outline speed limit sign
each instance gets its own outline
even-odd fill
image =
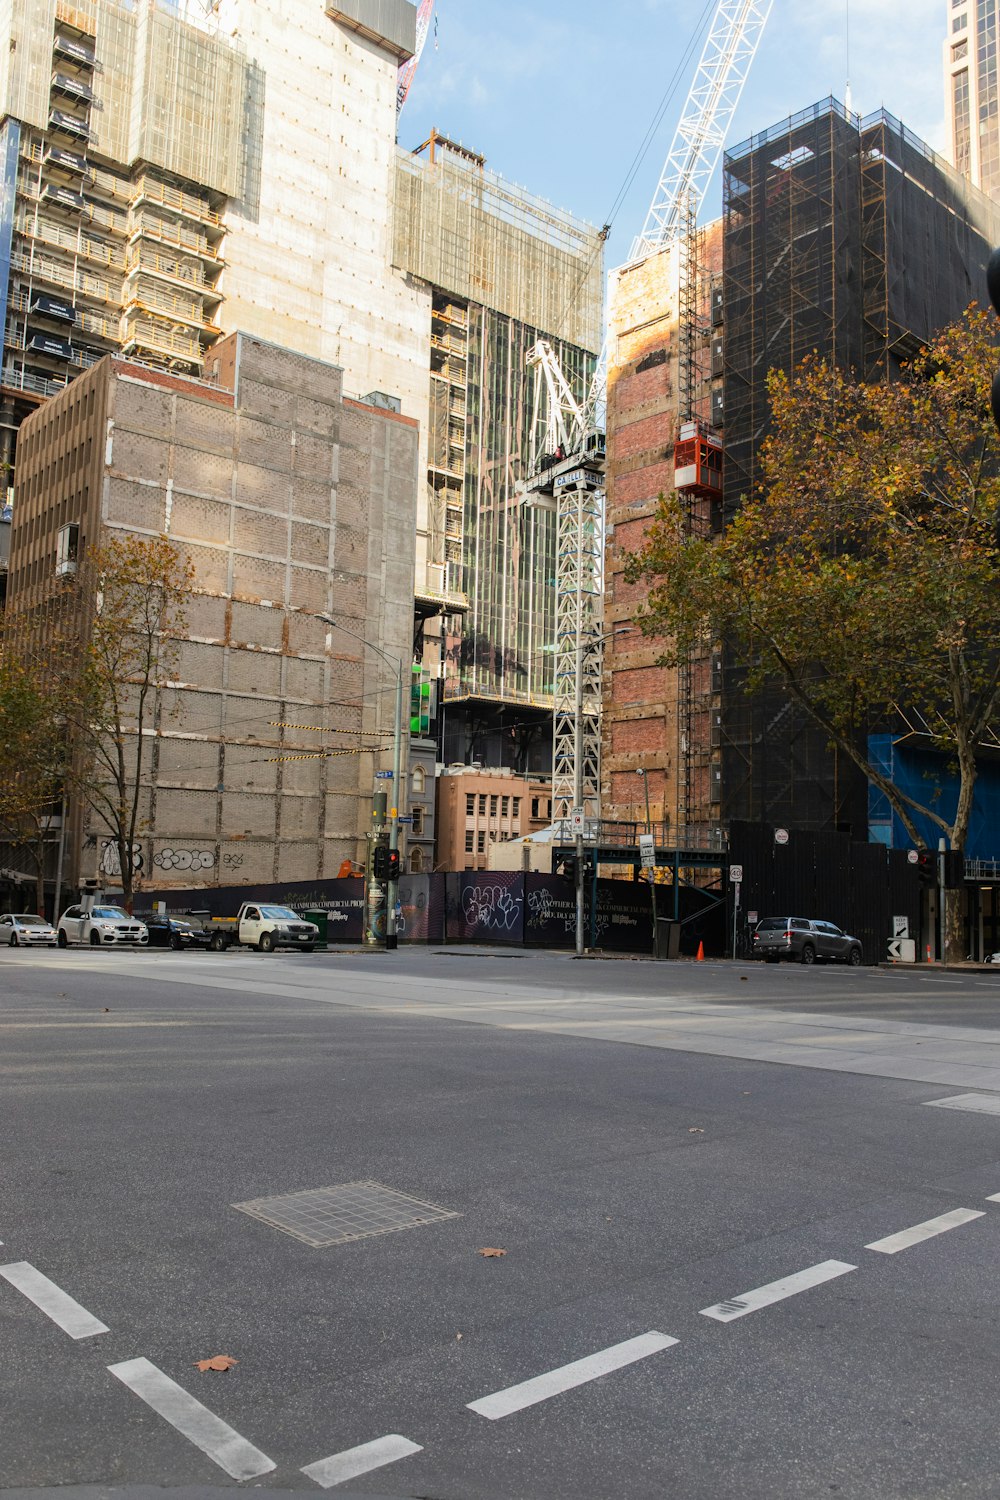
[[[743,865],[733,864],[729,868],[729,880],[731,884],[740,884],[743,880]]]

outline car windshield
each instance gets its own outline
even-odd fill
[[[124,911],[116,907],[101,907],[93,909],[92,916],[95,918],[107,920],[129,920]]]
[[[298,920],[296,913],[286,907],[278,906],[262,906],[260,909],[262,917],[273,920],[294,921]]]
[[[16,914],[5,920],[17,923],[24,926],[48,926],[49,924],[37,914],[28,914]]]

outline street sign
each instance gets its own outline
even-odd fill
[[[653,869],[656,863],[654,835],[650,834],[639,834],[639,846],[641,862],[644,869]]]
[[[405,826],[412,825],[413,819],[411,814],[397,817],[397,823],[401,826]]]
[[[375,779],[392,779],[393,775],[392,771],[385,770],[375,771]]]
[[[759,913],[756,911],[747,911],[746,915],[746,919],[749,925],[756,926],[759,918]]]
[[[787,845],[789,841],[789,834],[787,829],[777,827],[774,831],[774,842],[776,845],[783,846]]]
[[[907,858],[909,864],[916,865],[919,861],[919,851],[915,849],[911,849],[907,851]]]
[[[570,815],[571,827],[574,834],[585,832],[585,812],[583,808],[573,808]]]
[[[729,868],[729,880],[731,884],[740,884],[743,880],[743,866],[738,864],[732,864]]]
[[[909,938],[909,920],[907,916],[899,916],[897,915],[892,917],[893,939],[905,939]]]

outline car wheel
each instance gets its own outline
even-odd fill
[[[803,947],[801,954],[801,964],[809,966],[813,965],[816,957],[815,950],[812,945],[807,943]]]
[[[272,933],[266,932],[260,935],[258,943],[258,950],[263,953],[270,953],[274,948],[274,937]]]
[[[225,937],[220,933],[212,935],[209,944],[210,949],[215,952],[223,952],[226,946]]]
[[[863,957],[860,947],[852,947],[848,958],[848,962],[851,967],[856,967],[861,966]]]
[[[9,941],[9,947],[18,947],[18,940],[16,932],[12,932]]]
[[[65,931],[60,929],[57,935],[57,943],[59,948],[67,949],[68,943],[68,939]]]
[[[90,942],[91,946],[100,946],[100,938],[97,932],[91,931],[90,936]]]
[[[170,940],[170,946],[172,950],[179,951],[183,945],[180,937],[176,934],[172,934]]]

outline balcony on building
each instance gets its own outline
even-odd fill
[[[47,170],[62,173],[74,178],[82,178],[87,172],[87,162],[84,156],[76,152],[47,143],[42,158],[42,164]]]
[[[74,75],[57,71],[52,74],[50,84],[51,90],[56,93],[62,94],[73,100],[89,104],[95,99],[93,90],[85,80]]]
[[[62,32],[57,32],[54,38],[53,51],[55,55],[82,68],[94,69],[96,60],[94,48],[81,38],[72,37]]]
[[[90,141],[91,133],[87,121],[64,110],[52,108],[49,115],[49,128],[52,132],[68,136],[78,141]]]

